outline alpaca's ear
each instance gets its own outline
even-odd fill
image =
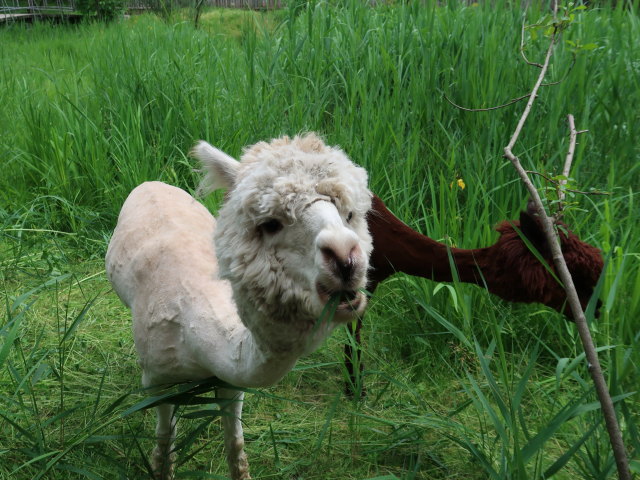
[[[529,197],[527,203],[526,212],[529,216],[537,218],[538,216],[538,212],[537,207],[534,201],[531,197]]]
[[[531,209],[527,208],[527,211],[520,212],[520,230],[541,254],[544,256],[548,250],[545,236],[537,214],[533,214]]]
[[[191,150],[190,155],[200,161],[203,170],[206,174],[198,188],[198,194],[206,194],[218,189],[223,188],[228,190],[234,187],[240,163],[235,159],[204,141],[200,141]]]

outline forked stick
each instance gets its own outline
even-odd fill
[[[538,192],[523,168],[518,157],[512,151],[530,112],[548,68],[558,32],[554,32],[539,75],[526,106],[510,141],[504,149],[504,156],[510,160],[526,187],[537,209],[544,232],[551,250],[554,262],[560,278],[564,285],[568,300],[579,335],[581,339],[588,363],[588,368],[593,381],[602,410],[618,471],[619,480],[631,480],[629,464],[615,410],[600,364],[595,347],[577,292],[563,256],[557,236],[553,226],[553,218],[548,216]],[[573,124],[573,117],[569,115],[571,133],[569,150],[565,162],[564,172],[565,177],[569,171],[575,149],[575,140],[577,133]]]

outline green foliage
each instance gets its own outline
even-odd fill
[[[122,15],[125,10],[126,3],[125,0],[76,0],[75,5],[78,11],[79,11],[85,15],[91,16],[95,16],[97,19],[105,21],[111,21]]]
[[[577,19],[576,15],[588,8],[584,5],[577,6],[571,2],[566,5],[562,4],[558,4],[558,10],[555,15],[553,12],[546,13],[540,20],[526,28],[532,33],[534,40],[538,38],[536,32],[541,30],[545,36],[550,37],[556,34],[561,33],[568,29]]]
[[[150,404],[140,391],[128,313],[104,279],[102,257],[122,203],[131,189],[145,180],[162,180],[193,192],[198,178],[186,153],[199,137],[238,157],[244,145],[279,135],[315,129],[369,170],[371,188],[410,226],[457,247],[476,247],[493,243],[495,222],[516,216],[527,201],[512,169],[500,156],[522,108],[519,104],[492,112],[472,113],[453,108],[444,98],[471,108],[497,105],[528,92],[539,71],[519,60],[522,12],[507,5],[422,4],[365,6],[363,2],[314,2],[277,13],[204,11],[197,32],[187,20],[173,24],[145,15],[119,23],[56,27],[11,25],[0,30],[0,159],[0,278],[5,306],[0,329],[0,478],[146,478],[154,417],[137,411]],[[543,306],[505,304],[476,287],[454,282],[445,286],[398,276],[378,287],[366,317],[363,381],[369,395],[363,400],[341,398],[343,375],[340,359],[345,333],[337,332],[325,348],[305,360],[276,388],[248,395],[244,418],[253,477],[338,479],[527,478],[608,478],[614,467],[574,327]],[[640,240],[637,234],[640,116],[640,23],[633,9],[587,9],[570,12],[550,70],[550,81],[564,80],[542,90],[516,152],[528,169],[546,174],[533,180],[556,202],[561,179],[572,203],[565,220],[583,239],[601,248],[608,262],[600,285],[601,317],[591,323],[611,389],[617,399],[627,445],[636,469],[639,449],[637,384],[640,346]],[[214,407],[182,407],[179,474],[186,478],[227,475]],[[559,176],[567,145],[566,113],[574,114],[580,134],[571,179]],[[548,20],[526,37],[527,58],[540,62],[546,47]],[[569,191],[593,189],[611,194],[586,197]],[[528,25],[545,16],[535,8],[525,16]],[[219,195],[205,201],[215,211]]]

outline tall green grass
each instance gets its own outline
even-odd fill
[[[523,106],[478,113],[460,111],[444,98],[467,107],[489,107],[527,93],[539,70],[524,64],[519,55],[521,23],[534,23],[544,12],[499,5],[412,4],[371,8],[359,3],[312,2],[304,8],[264,14],[235,15],[228,35],[219,19],[232,13],[213,11],[196,32],[189,21],[170,23],[146,15],[116,24],[7,26],[0,30],[0,159],[0,269],[5,307],[0,332],[0,478],[145,478],[153,428],[153,415],[124,415],[141,397],[124,395],[139,388],[128,313],[109,290],[100,262],[122,202],[134,185],[156,178],[193,191],[197,180],[186,152],[199,137],[238,157],[244,145],[276,136],[316,129],[369,170],[371,187],[409,226],[462,248],[486,245],[496,239],[492,228],[500,219],[515,218],[527,200],[510,165],[500,156]],[[305,360],[277,388],[248,396],[245,413],[249,455],[256,478],[372,479],[377,478],[610,478],[615,469],[575,330],[557,314],[539,306],[506,304],[476,287],[454,283],[446,287],[397,276],[379,287],[366,317],[365,400],[342,398],[341,344],[347,333],[336,334],[324,349]],[[582,188],[609,191],[607,196],[580,197],[566,220],[583,239],[602,248],[608,263],[601,287],[602,313],[591,325],[619,412],[633,468],[640,469],[637,393],[640,303],[640,243],[637,228],[640,148],[640,21],[636,10],[621,8],[589,9],[579,16],[556,49],[549,80],[567,77],[558,85],[543,88],[516,152],[530,169],[558,174],[567,146],[566,114],[574,113],[581,134],[572,173]],[[227,474],[218,424],[186,418],[180,425],[184,478],[220,478]],[[539,61],[546,42],[527,37],[526,56]],[[566,40],[598,47],[579,54],[571,71],[572,53]],[[217,197],[206,202],[215,211]]]

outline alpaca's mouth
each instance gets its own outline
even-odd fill
[[[325,306],[330,302],[336,302],[335,312],[337,316],[347,314],[349,315],[360,311],[364,306],[366,302],[366,298],[363,293],[355,290],[333,290],[317,282],[316,288],[321,301]]]

